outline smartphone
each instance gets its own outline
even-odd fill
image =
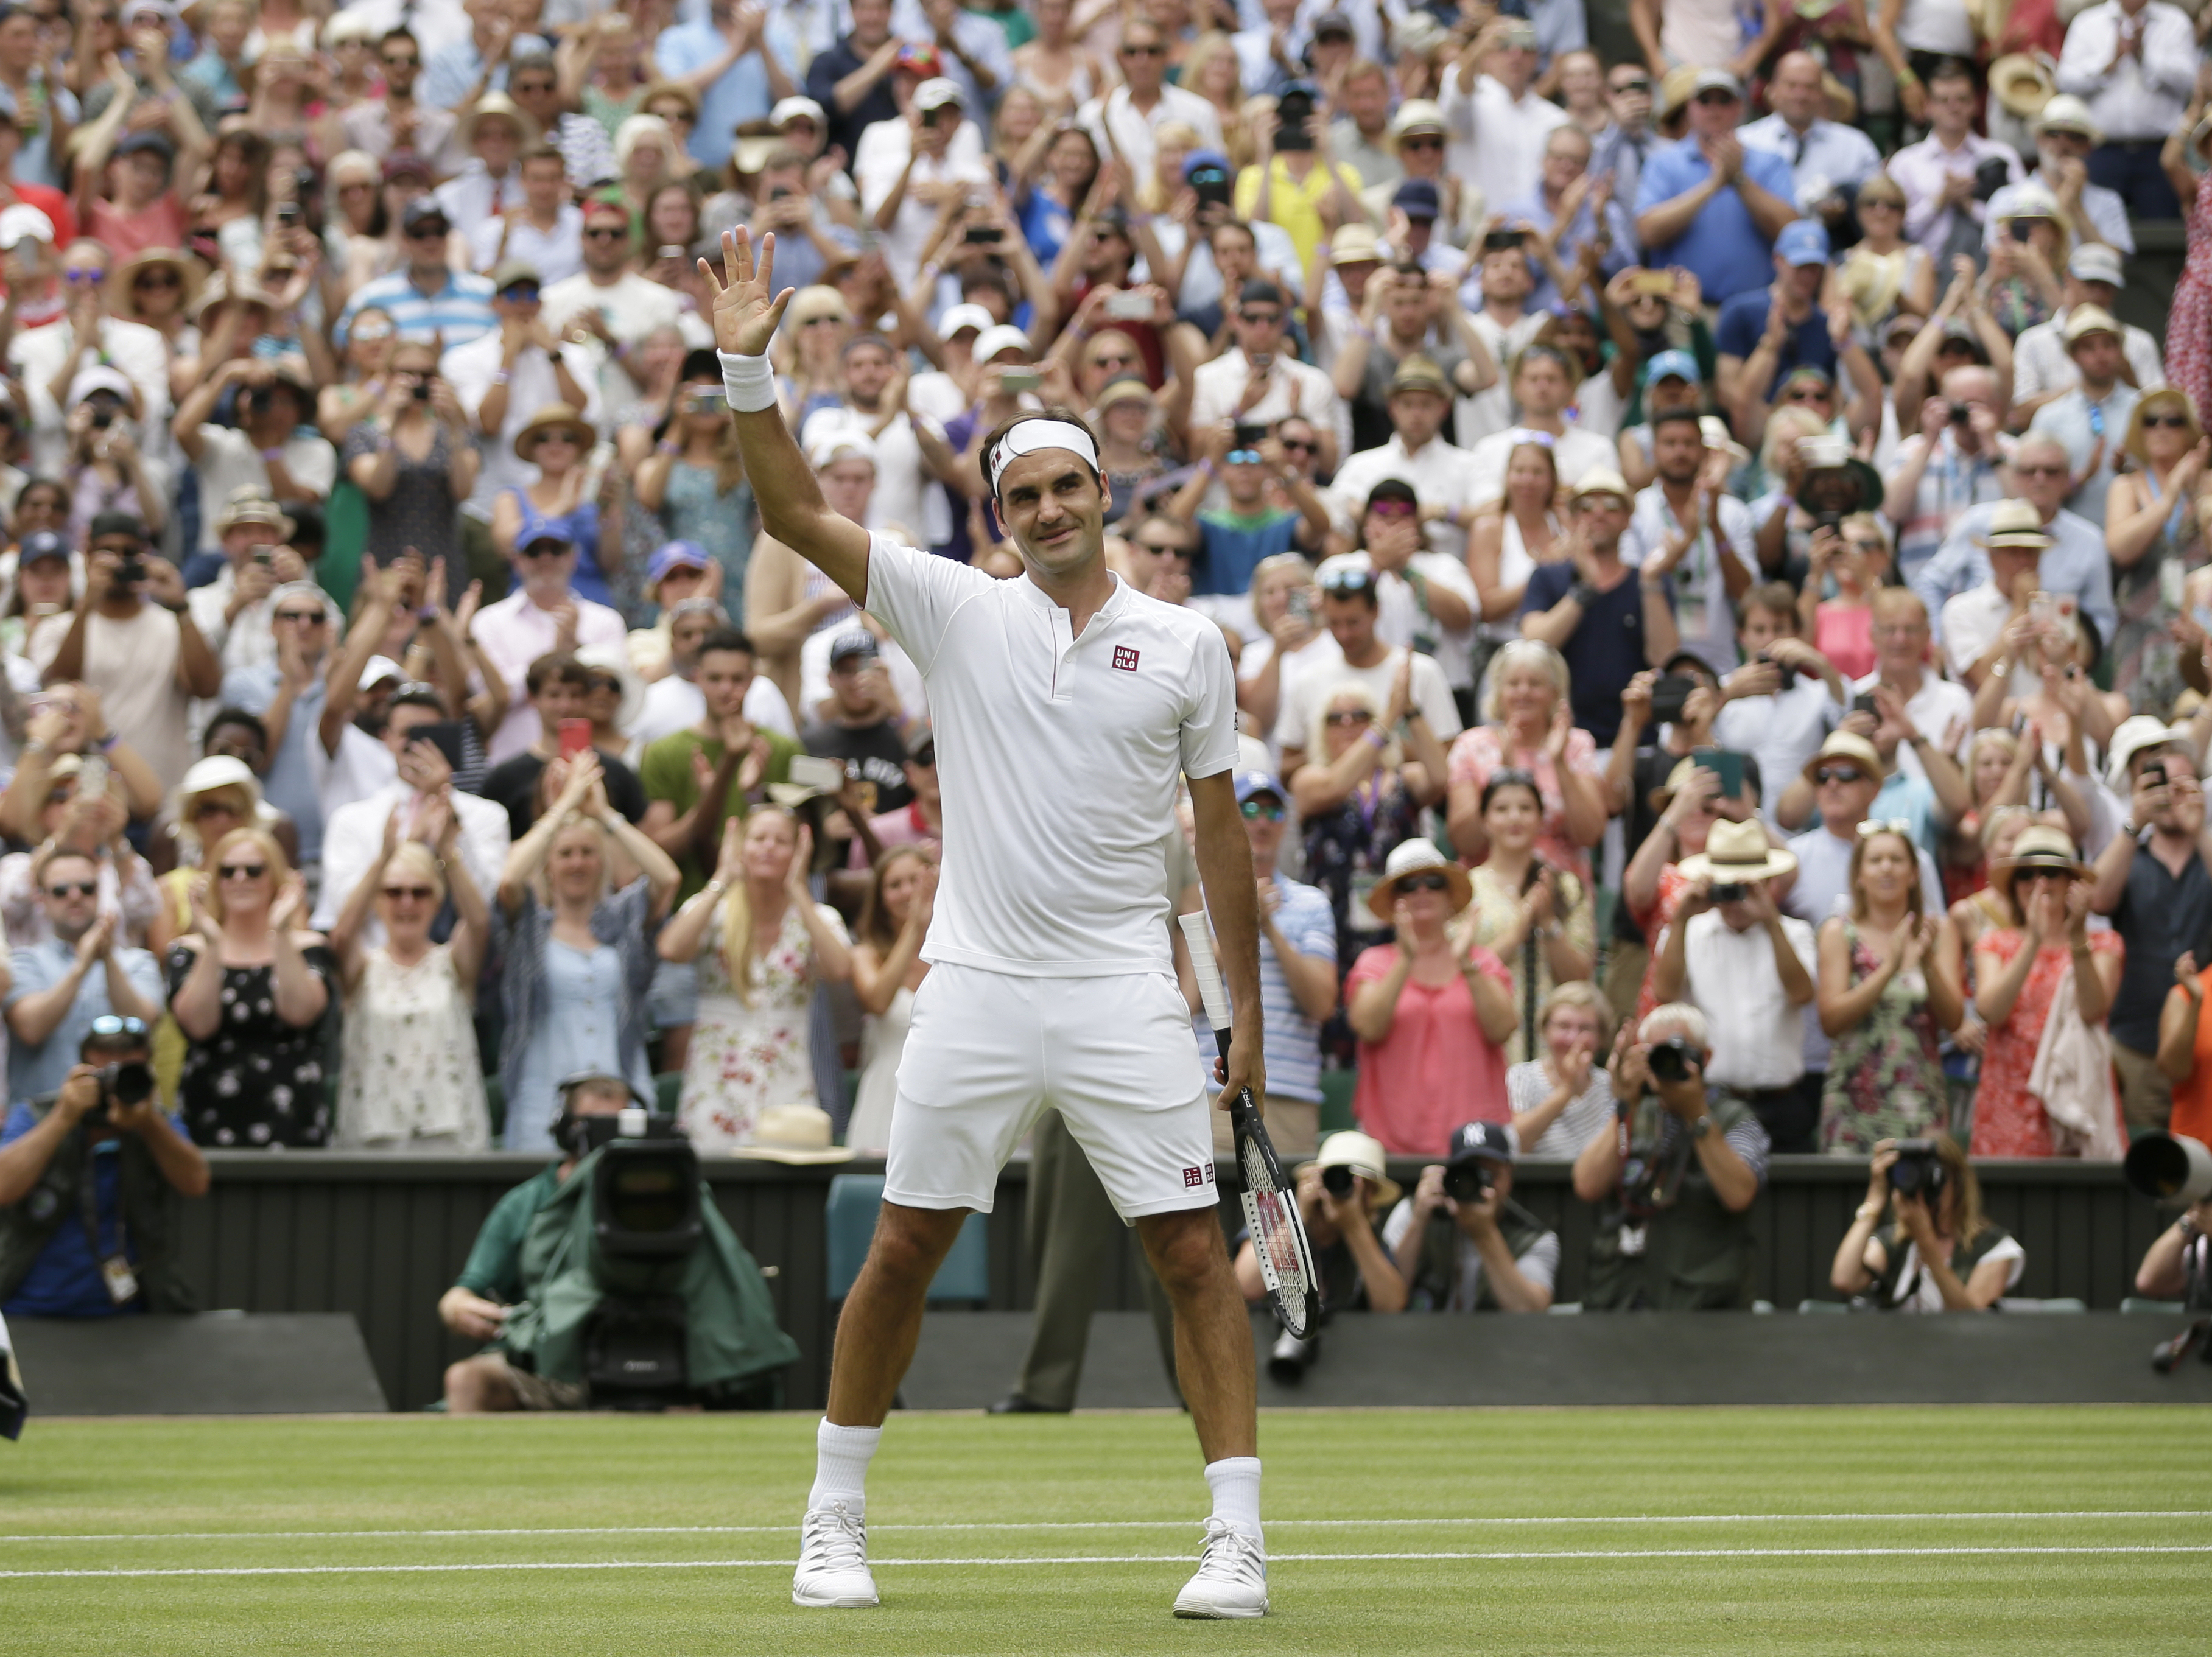
[[[105,756],[95,753],[83,756],[78,774],[78,793],[80,798],[99,798],[107,792],[110,772],[110,763]]]
[[[798,786],[810,788],[822,793],[835,794],[843,786],[847,774],[842,762],[834,759],[817,756],[794,755],[790,761],[788,776],[791,783]]]
[[[1524,246],[1527,234],[1526,231],[1516,229],[1496,229],[1486,234],[1483,242],[1483,252],[1486,254],[1498,252],[1518,250]],[[1668,285],[1671,289],[1671,279]]]
[[[272,563],[273,553],[270,548],[264,546],[254,548],[252,555],[252,561],[258,567],[267,568]]]
[[[1102,307],[1107,316],[1123,320],[1147,320],[1152,315],[1154,307],[1152,299],[1140,293],[1121,292],[1108,296]]]
[[[1309,626],[1312,624],[1314,612],[1310,590],[1305,586],[1293,587],[1286,597],[1286,613]]]
[[[1667,674],[1656,680],[1652,688],[1652,718],[1659,723],[1674,723],[1681,718],[1688,696],[1697,687],[1697,681],[1687,675]]]
[[[1674,280],[1668,270],[1647,270],[1639,271],[1632,281],[1632,291],[1638,294],[1662,296],[1671,294],[1675,288]]]
[[[2029,611],[2030,617],[2039,623],[2048,624],[2058,616],[2057,595],[2046,590],[2039,590],[2031,596]]]
[[[1016,369],[1003,372],[1000,378],[1000,389],[1008,393],[1033,392],[1040,389],[1042,383],[1042,376],[1032,371]]]
[[[1880,713],[1872,692],[1863,692],[1854,695],[1850,706],[1850,711],[1855,713],[1863,713],[1879,718]]]
[[[560,754],[563,759],[572,760],[592,749],[592,723],[587,719],[563,719],[559,723],[558,730]]]
[[[464,764],[462,731],[459,721],[447,720],[421,726],[415,731],[415,739],[430,742],[451,768],[458,771]]]
[[[968,245],[998,246],[1003,240],[1003,231],[997,226],[970,225],[963,231],[963,242]],[[1112,314],[1111,300],[1108,305],[1109,314]]]
[[[1238,421],[1234,422],[1233,442],[1237,448],[1255,448],[1269,435],[1269,428],[1266,422]]]
[[[1745,755],[1737,751],[1715,749],[1700,749],[1693,751],[1692,759],[1697,768],[1714,772],[1720,779],[1719,795],[1735,798],[1742,793],[1745,777]]]
[[[2155,762],[2145,765],[2142,768],[2142,776],[2143,780],[2154,786],[2166,786],[2169,780],[2167,768],[2162,762]]]
[[[300,221],[301,214],[297,203],[288,202],[277,204],[275,213],[276,222],[280,228],[289,228],[296,227]]]

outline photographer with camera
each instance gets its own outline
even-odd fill
[[[2020,1242],[1983,1215],[1978,1183],[1965,1151],[1948,1136],[1929,1139],[1883,1139],[1874,1148],[1867,1196],[1838,1247],[1832,1269],[1831,1285],[1847,1296],[1863,1296],[1878,1309],[1920,1312],[1988,1311],[2023,1275],[2027,1256]],[[1887,1228],[1880,1224],[1886,1209],[1893,1217]]]
[[[1655,1009],[1635,1028],[1623,1027],[1609,1064],[1617,1116],[1589,1140],[1573,1164],[1575,1195],[1601,1208],[1591,1241],[1583,1306],[1589,1310],[1745,1309],[1752,1303],[1755,1242],[1749,1212],[1765,1179],[1770,1148],[1768,1135],[1747,1104],[1705,1079],[1711,1040],[1705,1015],[1693,1005],[1673,1003]]]
[[[148,1027],[142,1019],[106,1015],[92,1021],[78,1047],[78,1059],[58,1090],[13,1104],[0,1131],[0,1310],[11,1316],[103,1317],[134,1311],[178,1314],[198,1309],[173,1258],[174,1193],[199,1197],[210,1187],[209,1166],[175,1118],[162,1112],[155,1100]]]
[[[1384,1146],[1362,1132],[1335,1132],[1323,1139],[1316,1159],[1298,1169],[1294,1181],[1301,1213],[1312,1247],[1316,1281],[1328,1311],[1364,1310],[1393,1314],[1407,1308],[1407,1283],[1377,1233],[1376,1217],[1399,1203],[1402,1190],[1387,1174]],[[1253,1240],[1248,1232],[1237,1240],[1232,1267],[1247,1303],[1261,1304],[1267,1296]]]
[[[1559,1237],[1533,1215],[1510,1200],[1516,1144],[1513,1130],[1495,1123],[1470,1122],[1455,1130],[1447,1162],[1425,1167],[1414,1195],[1398,1203],[1384,1225],[1383,1240],[1409,1288],[1409,1306],[1415,1310],[1542,1312],[1551,1306],[1560,1250]]]

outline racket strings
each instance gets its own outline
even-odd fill
[[[1276,1187],[1264,1157],[1256,1146],[1247,1144],[1241,1158],[1247,1191],[1253,1195],[1255,1216],[1255,1239],[1266,1275],[1273,1278],[1286,1300],[1302,1301],[1312,1286],[1304,1250],[1299,1247],[1299,1226],[1294,1202]]]

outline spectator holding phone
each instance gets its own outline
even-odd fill
[[[1984,1216],[1977,1176],[1966,1152],[1949,1137],[1882,1140],[1874,1146],[1867,1196],[1837,1250],[1830,1282],[1839,1293],[1864,1299],[1877,1309],[1930,1313],[1990,1310],[2024,1272],[2027,1257],[2022,1245]],[[1886,1209],[1892,1217],[1887,1228],[1881,1224]]]
[[[1595,986],[1584,980],[1560,984],[1546,998],[1538,1012],[1541,1058],[1513,1066],[1506,1076],[1515,1141],[1522,1154],[1547,1160],[1572,1161],[1598,1127],[1613,1114],[1613,1101],[1607,1074],[1595,1055],[1610,1050],[1615,1025],[1611,1006]]]
[[[1746,754],[1747,774],[1780,777],[1794,776],[1848,710],[1850,684],[1828,657],[1797,634],[1797,596],[1784,582],[1758,585],[1743,596],[1735,634],[1743,661],[1722,683],[1722,705],[1711,719],[1711,741],[1722,749]],[[1771,828],[1779,828],[1774,816],[1778,794],[1762,802],[1762,816]]]
[[[1730,792],[1723,769],[1729,764],[1716,750],[1676,761],[1662,787],[1654,792],[1648,803],[1660,812],[1658,818],[1631,859],[1623,877],[1621,901],[1631,923],[1651,945],[1642,960],[1633,1006],[1641,1013],[1660,1004],[1655,988],[1660,937],[1673,920],[1692,882],[1681,865],[1706,849],[1711,831],[1719,822],[1746,823],[1758,814],[1758,792],[1747,767],[1735,792]],[[1617,1007],[1626,987],[1618,982],[1613,989]]]
[[[1668,1003],[1618,1035],[1608,1069],[1619,1119],[1595,1132],[1575,1161],[1574,1194],[1601,1207],[1592,1237],[1583,1305],[1586,1310],[1746,1309],[1751,1304],[1756,1246],[1749,1213],[1766,1176],[1771,1142],[1749,1106],[1704,1076],[1712,1042],[1705,1015],[1692,1005]]]
[[[1814,999],[1815,939],[1809,924],[1780,913],[1771,884],[1795,871],[1796,859],[1771,845],[1764,824],[1754,819],[1712,823],[1704,851],[1682,859],[1679,870],[1688,883],[1657,948],[1650,990],[1660,1002],[1697,1005],[1715,1032],[1703,1070],[1708,1079],[1749,1103],[1776,1150],[1811,1150],[1818,1104],[1799,1085],[1804,1071],[1802,1010]]]
[[[1535,1216],[1511,1200],[1515,1164],[1519,1152],[1513,1130],[1492,1121],[1466,1122],[1454,1132],[1445,1162],[1425,1166],[1414,1193],[1395,1205],[1383,1228],[1383,1241],[1407,1286],[1409,1310],[1543,1312],[1551,1305],[1559,1259],[1560,1238]]]
[[[1470,871],[1474,899],[1468,924],[1474,941],[1498,956],[1510,972],[1516,1024],[1506,1044],[1508,1063],[1516,1065],[1539,1050],[1539,1007],[1558,983],[1589,978],[1595,962],[1594,908],[1583,880],[1550,864],[1535,848],[1544,811],[1536,778],[1528,772],[1508,768],[1493,772],[1481,793],[1481,818],[1489,855]]]
[[[1377,1219],[1397,1204],[1402,1192],[1387,1173],[1384,1145],[1364,1132],[1340,1130],[1324,1139],[1315,1159],[1297,1169],[1295,1187],[1301,1215],[1313,1250],[1316,1275],[1324,1304],[1333,1309],[1399,1313],[1407,1308],[1407,1282],[1378,1235]],[[1253,1241],[1248,1234],[1238,1240],[1232,1263],[1239,1287],[1249,1304],[1263,1302],[1267,1291]]]
[[[1558,648],[1541,640],[1525,638],[1504,645],[1491,659],[1482,711],[1486,722],[1462,732],[1451,744],[1448,819],[1452,844],[1470,863],[1479,863],[1489,852],[1483,802],[1491,780],[1509,769],[1534,779],[1542,808],[1535,850],[1548,865],[1588,883],[1589,874],[1589,848],[1602,839],[1611,802],[1591,733],[1576,725],[1569,666]]]
[[[528,831],[544,802],[542,780],[548,764],[556,758],[571,758],[593,745],[588,701],[595,673],[573,653],[556,651],[531,663],[524,685],[541,724],[538,736],[528,749],[490,770],[480,794],[507,811],[511,840],[518,840]],[[609,801],[629,822],[638,822],[645,816],[647,803],[638,775],[619,759],[599,756]]]
[[[1426,841],[1413,840],[1396,847],[1367,901],[1371,913],[1392,924],[1395,942],[1366,949],[1354,964],[1346,983],[1350,1025],[1359,1043],[1354,1114],[1363,1127],[1395,1155],[1440,1155],[1457,1122],[1467,1118],[1508,1122],[1503,1045],[1516,1026],[1510,973],[1493,953],[1474,941],[1471,931],[1453,938],[1448,927],[1472,901],[1470,877]]]
[[[1819,931],[1819,1019],[1833,1045],[1819,1104],[1819,1148],[1832,1155],[1868,1155],[1877,1141],[1943,1132],[1948,1117],[1948,1093],[1938,1049],[1939,1037],[1957,1028],[1965,1016],[1960,988],[1936,944],[1939,921],[1923,908],[1916,847],[1910,836],[1887,824],[1863,822],[1850,859],[1850,912],[1824,920]]]

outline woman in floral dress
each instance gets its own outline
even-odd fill
[[[1992,870],[1992,886],[2003,893],[2023,923],[1984,932],[1974,948],[1978,1007],[1989,1029],[1970,1146],[1973,1156],[2046,1157],[2059,1154],[2060,1140],[2041,1101],[2027,1086],[2060,984],[2070,980],[2081,1017],[2092,1028],[2103,1023],[2120,979],[2125,946],[2114,932],[2087,932],[2088,875],[2063,831],[2034,826],[2021,833],[2012,854]],[[2118,1101],[2107,1077],[2106,1086],[2117,1128]]]
[[[748,1143],[763,1112],[773,1105],[818,1105],[809,1037],[809,1008],[817,980],[844,981],[853,971],[848,934],[834,908],[815,902],[806,883],[811,853],[811,834],[781,807],[757,806],[744,818],[726,822],[714,877],[675,915],[659,938],[659,953],[667,961],[699,962],[700,1002],[680,1094],[680,1122],[699,1151],[724,1154]]]
[[[1923,913],[1915,847],[1903,834],[1880,827],[1856,841],[1850,870],[1850,916],[1831,918],[1820,926],[1817,1004],[1823,1029],[1835,1042],[1824,1085],[1820,1126],[1821,1149],[1832,1155],[1870,1155],[1878,1141],[1940,1132],[1948,1114],[1948,1088],[1938,1051],[1938,1034],[1955,1028],[1963,1017],[1962,994],[1934,948],[1939,923]]]
[[[2182,206],[2186,231],[2185,265],[2172,298],[2163,341],[2165,368],[2168,383],[2185,392],[2199,412],[2212,407],[2212,171],[2198,176],[2191,163],[2191,152],[2203,155],[2212,130],[2201,124],[2207,108],[2202,91],[2198,92],[2162,149],[2160,163]]]

